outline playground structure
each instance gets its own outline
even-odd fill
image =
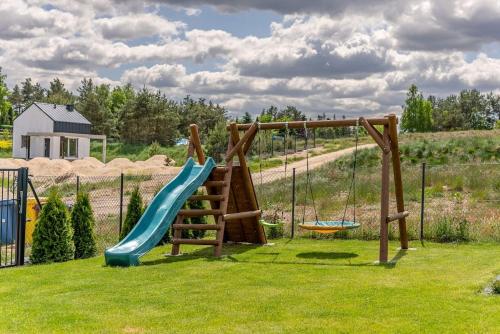
[[[363,126],[382,150],[380,217],[380,239],[379,262],[385,264],[388,260],[388,224],[397,220],[399,224],[399,232],[401,249],[408,249],[408,241],[406,219],[408,212],[404,210],[403,190],[397,132],[397,116],[393,114],[380,118],[368,118],[333,120],[301,121],[243,124],[230,123],[228,126],[229,138],[224,166],[216,166],[212,158],[205,158],[196,124],[190,125],[190,135],[188,153],[189,159],[180,174],[160,191],[129,235],[105,253],[106,263],[112,265],[137,265],[139,258],[157,244],[171,225],[173,230],[172,255],[179,255],[181,244],[210,245],[215,247],[214,256],[221,256],[223,242],[243,242],[255,244],[263,244],[267,242],[264,228],[259,222],[262,213],[259,207],[253,183],[246,159],[246,155],[259,130],[337,127]],[[182,239],[182,230],[216,230],[216,239]],[[390,160],[392,159],[393,168],[397,213],[389,215]],[[183,224],[184,218],[206,216],[214,216],[215,224]],[[208,201],[211,209],[181,209],[185,203],[194,200]],[[202,185],[207,191],[200,195],[195,194]],[[383,126],[382,133],[374,126]],[[195,166],[193,158],[195,154],[198,162]],[[240,138],[240,130],[245,132]]]

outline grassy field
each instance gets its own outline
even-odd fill
[[[500,248],[494,244],[425,244],[411,244],[417,250],[397,253],[397,243],[391,243],[390,247],[395,263],[383,266],[375,265],[379,243],[364,241],[319,241],[299,239],[292,241],[279,240],[274,246],[261,247],[243,246],[227,246],[224,250],[226,256],[219,260],[212,258],[212,248],[182,247],[190,254],[179,257],[164,257],[171,247],[159,247],[143,258],[143,266],[130,268],[103,268],[103,257],[58,264],[31,266],[6,270],[0,274],[0,333],[234,333],[419,333],[498,333],[500,329],[500,297],[483,295],[482,291],[499,271]]]
[[[425,236],[430,239],[438,241],[500,241],[500,131],[490,131],[486,137],[483,132],[457,133],[453,136],[419,135],[408,135],[413,139],[407,139],[401,144],[405,207],[412,213],[408,219],[410,238],[418,238],[421,185],[421,162],[426,161],[430,164],[427,169],[426,185]],[[378,238],[380,189],[380,149],[359,151],[356,186],[357,204],[357,217],[363,226],[347,236],[369,240]],[[352,157],[347,156],[311,172],[311,180],[319,220],[341,219],[350,182]],[[257,181],[256,186],[260,205],[265,209],[267,216],[272,216],[273,212],[284,213],[285,220],[290,222],[292,184],[290,178],[285,182],[281,181],[263,185],[261,190]],[[308,221],[315,219],[310,192],[304,212],[306,181],[306,174],[297,176],[296,186],[297,194],[296,219],[301,220],[303,213]],[[390,238],[397,238],[397,225],[391,225]],[[352,197],[346,216],[349,221],[353,216]],[[390,207],[395,211],[393,200]],[[285,232],[290,229],[286,225]],[[345,236],[340,233],[337,237]]]

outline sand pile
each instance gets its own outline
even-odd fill
[[[62,159],[35,158],[29,161],[21,159],[0,159],[0,168],[13,168],[28,167],[30,175],[39,176],[66,176],[70,175],[91,176],[115,176],[121,173],[128,174],[143,174],[147,175],[158,174],[175,174],[181,169],[177,167],[172,167],[176,162],[169,159],[164,155],[156,155],[145,161],[141,161],[133,162],[126,158],[117,158],[106,164],[92,157],[72,161],[72,162]]]

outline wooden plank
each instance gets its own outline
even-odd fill
[[[178,214],[185,217],[196,217],[208,215],[221,215],[223,211],[216,209],[181,209]]]
[[[188,230],[218,230],[219,228],[219,226],[212,224],[174,224],[171,226],[175,229]]]
[[[239,134],[237,135],[238,139],[239,140],[235,141],[233,136],[233,144],[234,146],[228,152],[226,156],[225,161],[227,162],[233,159],[234,156],[237,152],[239,156],[240,151],[243,152],[241,149],[243,145],[252,135],[253,133],[257,131],[257,122],[254,122],[248,129],[245,133],[241,139],[239,139]],[[236,123],[232,122],[230,126],[230,130],[232,133],[233,124],[235,128],[237,133],[239,132],[236,128]],[[244,157],[244,152],[243,155]]]
[[[391,215],[390,214],[387,218],[387,222],[391,222],[397,220],[407,217],[409,214],[409,212],[407,211],[402,211],[404,212],[399,212],[395,214]]]
[[[210,201],[219,201],[224,199],[224,196],[222,195],[191,195],[188,200],[191,201],[201,201],[205,200]]]
[[[239,213],[226,214],[223,216],[226,221],[243,219],[246,218],[254,217],[258,217],[261,215],[261,211],[259,210],[254,210],[256,211],[237,212]]]
[[[372,137],[382,150],[384,153],[388,153],[390,149],[389,150],[389,146],[380,135],[380,134],[365,118],[361,117],[360,118],[360,122],[367,131],[370,136]]]
[[[203,186],[208,187],[219,187],[226,186],[228,183],[224,181],[206,181],[203,185]]]
[[[388,225],[386,220],[389,213],[389,170],[390,172],[389,159],[390,159],[389,152],[382,152],[382,157],[381,200],[380,225],[380,239],[379,262],[382,263],[386,263],[388,259]],[[388,131],[387,126],[384,126],[384,141],[388,144]]]
[[[288,129],[300,129],[304,128],[304,123],[306,123],[308,129],[316,128],[333,127],[341,127],[356,126],[357,122],[357,119],[347,119],[343,120],[327,120],[305,121],[278,122],[262,123],[260,125],[260,130],[279,129],[284,129],[288,123]],[[387,118],[368,118],[367,121],[372,125],[387,125],[389,122]],[[252,124],[237,124],[237,130],[246,130],[250,128]],[[230,126],[226,127],[229,131]]]
[[[185,244],[198,245],[217,245],[219,241],[215,240],[195,239],[181,239],[177,238],[179,239],[173,239],[172,242],[175,245]]]
[[[404,206],[403,189],[401,168],[399,147],[398,143],[397,126],[397,118],[395,114],[392,114],[388,116],[389,122],[389,134],[391,141],[392,160],[394,180],[396,203],[398,212],[404,212],[405,210]],[[408,249],[408,238],[406,220],[404,216],[399,219],[399,224],[400,244],[402,249]]]
[[[171,252],[171,255],[178,255],[180,251],[180,247],[179,244],[173,244]],[[182,232],[179,228],[179,230],[174,230],[174,234],[172,238],[177,239],[181,238],[182,234]],[[176,219],[175,225],[176,224],[180,224],[182,223],[184,218],[182,216],[178,215]]]
[[[205,157],[199,136],[198,127],[196,124],[191,124],[190,127],[190,131],[191,135],[190,137],[197,155],[199,164],[204,164],[205,162]]]
[[[246,159],[242,149],[240,148],[237,152],[241,170],[242,172],[242,177],[244,185],[245,191],[246,189],[247,197],[250,201],[250,205],[251,211],[259,210],[255,194],[255,190],[252,182],[251,177],[249,170],[247,166]],[[231,123],[230,134],[234,145],[240,142],[239,135],[236,123]],[[262,244],[267,242],[264,230],[260,225],[258,229],[259,237]]]

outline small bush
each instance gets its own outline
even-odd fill
[[[191,217],[190,222],[190,223],[195,224],[206,224],[207,222],[207,218],[206,216],[202,216],[200,217]],[[192,209],[204,209],[204,206],[202,201],[190,201],[189,204],[189,208]],[[198,239],[200,239],[204,237],[206,232],[205,230],[193,230],[192,233],[192,237]],[[202,194],[200,193],[195,193],[198,194]]]
[[[269,239],[275,239],[282,238],[284,235],[284,226],[283,221],[279,216],[277,211],[274,212],[274,213],[263,218],[266,222],[272,224],[276,224],[273,226],[267,226],[265,227],[266,231],[266,234]]]
[[[157,155],[161,153],[161,147],[158,141],[153,141],[148,148],[148,156],[151,157],[155,155]]]
[[[469,222],[464,218],[444,216],[439,218],[433,230],[433,234],[431,238],[439,242],[466,242],[470,240],[469,227]]]
[[[493,290],[493,293],[498,294],[500,294],[500,279],[496,279],[493,284],[492,286]]]
[[[93,213],[87,193],[79,193],[77,196],[77,200],[71,212],[71,221],[74,233],[73,234],[73,240],[75,247],[75,259],[92,257],[96,255],[97,251],[94,230],[94,225],[95,223]]]
[[[74,245],[72,239],[72,231],[68,216],[67,208],[56,191],[52,190],[48,198],[47,202],[43,207],[37,224],[33,234],[33,243],[31,256],[30,258],[32,263],[62,262],[70,260],[74,258]]]
[[[139,190],[139,187],[135,187],[131,194],[129,203],[127,207],[127,213],[122,228],[120,235],[120,240],[127,236],[139,220],[143,213],[143,202],[142,197]]]

